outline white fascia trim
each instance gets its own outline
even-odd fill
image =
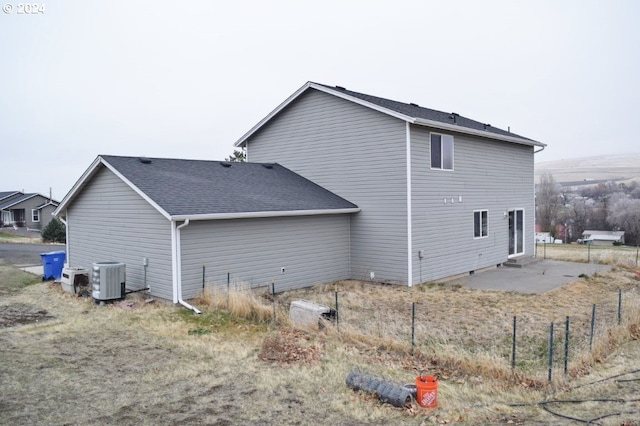
[[[251,212],[225,213],[202,214],[192,215],[179,215],[171,216],[169,220],[178,221],[190,220],[194,221],[205,220],[242,219],[253,218],[280,217],[303,216],[318,215],[341,214],[358,213],[361,209],[359,208],[350,208],[346,209],[316,210],[273,211]]]
[[[412,266],[413,265],[412,258],[412,193],[411,170],[411,146],[410,123],[406,121],[406,161],[407,177],[406,175],[407,183],[407,240],[408,272],[408,277],[407,281],[408,287],[412,287],[413,284],[412,279],[413,278],[412,273],[413,273]]]
[[[52,213],[54,217],[58,217],[66,208],[69,203],[74,198],[76,194],[94,174],[97,168],[101,163],[101,158],[99,155],[93,162],[85,171],[81,177],[76,182],[71,189],[65,196],[53,213]]]
[[[152,206],[167,219],[171,219],[171,216],[163,209],[136,186],[127,179],[105,160],[102,160],[102,163],[111,171],[140,196]]]
[[[166,218],[170,220],[170,215],[143,192],[121,174],[102,157],[98,156],[87,170],[83,174],[79,180],[75,184],[59,205],[57,209],[52,214],[56,217],[64,211],[69,203],[74,199],[77,194],[96,173],[100,165],[104,165],[106,167],[132,189]]]
[[[251,136],[265,124],[269,121],[276,115],[293,101],[301,94],[309,88],[311,83],[307,82],[300,88],[279,105],[266,116],[255,125],[239,139],[234,143],[234,147],[240,147],[247,142],[247,139]]]
[[[309,81],[278,106],[234,143],[234,147],[240,147],[247,144],[249,138],[276,115],[308,89],[311,88],[349,101],[366,107],[393,117],[403,120],[409,123],[451,131],[494,139],[530,146],[546,147],[546,144],[531,140],[497,134],[485,131],[467,128],[461,126],[420,118],[408,116],[349,95],[336,89],[310,82]]]
[[[290,96],[247,132],[237,141],[233,144],[236,148],[246,144],[249,138],[265,124],[297,98],[308,89],[311,88],[349,101],[366,107],[397,118],[406,121],[413,121],[414,118],[388,109],[349,95],[338,90],[327,87],[312,82],[308,82]]]
[[[366,101],[356,97],[351,96],[336,89],[330,88],[313,83],[309,83],[309,87],[310,87],[323,92],[352,102],[394,117],[405,121],[410,122],[414,121],[414,118],[380,106]]]
[[[501,135],[489,132],[464,127],[421,118],[413,118],[413,124],[425,126],[477,136],[505,141],[522,145],[544,147],[547,145],[540,142],[509,136]]]

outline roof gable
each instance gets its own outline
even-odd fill
[[[213,161],[109,156],[100,156],[65,198],[54,214],[58,215],[84,186],[99,167],[107,167],[137,192],[166,217],[175,220],[238,217],[244,214],[288,215],[292,212],[304,212],[318,214],[349,210],[358,211],[357,206],[278,164],[248,163],[234,163]]]
[[[17,193],[13,195],[0,201],[0,209],[7,209],[15,206],[21,203],[34,197],[38,196],[40,195],[35,193],[27,194]]]
[[[243,146],[252,135],[307,90],[317,90],[378,111],[413,124],[427,126],[439,129],[464,133],[526,145],[543,147],[547,145],[527,138],[459,115],[455,113],[449,113],[426,108],[413,103],[404,103],[348,90],[339,86],[332,86],[311,82],[307,82],[238,140],[234,146]]]

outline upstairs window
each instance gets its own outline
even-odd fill
[[[474,211],[474,238],[483,238],[488,236],[488,210],[480,210],[478,211]]]
[[[431,133],[430,137],[431,153],[431,169],[453,170],[453,136],[440,134]]]

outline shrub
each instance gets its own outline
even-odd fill
[[[61,221],[54,217],[49,223],[42,232],[42,236],[43,242],[66,243],[66,230],[65,226]]]

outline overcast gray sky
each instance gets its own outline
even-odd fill
[[[233,142],[308,80],[461,114],[548,144],[536,161],[597,155],[639,152],[640,117],[640,1],[624,1],[354,1],[176,1],[44,1],[44,13],[20,14],[18,1],[0,0],[4,8],[0,15],[0,190],[22,190],[47,194],[52,186],[54,198],[61,200],[98,154],[104,154],[221,160],[233,151]]]

